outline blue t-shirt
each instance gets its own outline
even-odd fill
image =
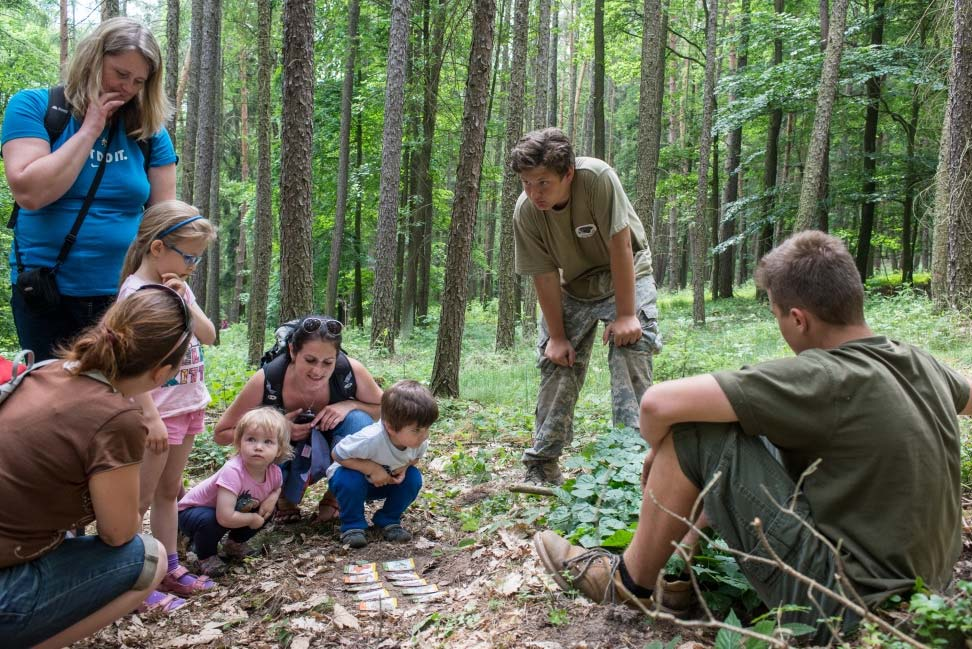
[[[64,295],[77,296],[115,295],[119,284],[121,268],[127,249],[137,234],[144,206],[151,192],[144,166],[144,156],[136,141],[128,136],[120,126],[112,141],[103,177],[75,242],[57,275],[58,288]],[[61,198],[39,210],[21,209],[15,230],[16,244],[26,268],[52,265],[84,201],[105,152],[106,130],[91,150],[89,159],[73,184]],[[19,138],[49,139],[44,125],[49,89],[22,90],[10,99],[4,116],[0,145]],[[150,167],[159,167],[176,163],[177,157],[167,131],[163,128],[152,137]],[[79,130],[81,123],[72,115],[61,136],[50,146],[53,152]],[[15,254],[10,249],[11,283],[15,283],[17,275]]]

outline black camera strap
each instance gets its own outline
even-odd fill
[[[65,239],[59,252],[52,270],[55,274],[67,257],[76,240],[77,236],[94,199],[104,174],[112,140],[119,127],[117,124],[109,129],[109,133],[105,145],[104,153],[95,176],[71,229]],[[23,274],[25,267],[15,237],[13,243],[18,272]]]

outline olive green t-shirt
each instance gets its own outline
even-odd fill
[[[634,260],[635,276],[640,277],[652,273],[651,256],[643,226],[624,191],[614,170],[607,163],[595,158],[577,157],[570,198],[564,209],[540,211],[523,192],[516,203],[513,219],[515,238],[515,265],[517,274],[533,276],[560,270],[562,288],[573,297],[583,300],[594,300],[612,296],[614,291],[610,268],[609,244],[611,237],[629,227]]]
[[[804,492],[818,530],[841,547],[847,573],[866,602],[873,604],[894,593],[909,590],[919,576],[933,589],[946,586],[961,550],[960,433],[956,414],[965,408],[970,390],[968,381],[920,349],[879,336],[850,341],[834,349],[812,349],[798,355],[714,375],[732,405],[746,434],[764,436],[779,448],[787,471],[796,481],[810,464],[820,457],[819,467],[804,480]]]

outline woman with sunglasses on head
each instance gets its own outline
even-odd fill
[[[286,523],[300,521],[299,504],[307,487],[323,477],[331,461],[331,449],[340,440],[372,423],[379,417],[382,391],[366,368],[341,350],[343,323],[326,316],[307,316],[300,320],[289,340],[287,350],[253,375],[216,425],[214,436],[217,443],[232,444],[234,427],[245,412],[261,406],[273,406],[282,411],[291,423],[291,442],[294,447],[293,459],[283,463],[284,484],[277,508],[276,520]],[[339,516],[336,499],[328,492],[319,503],[317,520],[324,523]]]
[[[62,647],[87,636],[143,604],[165,575],[165,547],[150,536],[137,536],[143,525],[138,509],[139,471],[145,447],[146,429],[140,408],[133,398],[160,386],[173,377],[190,342],[193,322],[181,298],[169,288],[150,284],[108,310],[99,322],[83,333],[52,363],[33,369],[0,406],[0,598],[0,635],[4,647]],[[178,605],[172,596],[157,595],[149,605],[167,612]],[[66,531],[87,525],[96,521],[96,535],[66,538]]]
[[[52,357],[55,349],[98,320],[114,299],[122,260],[137,231],[144,206],[175,198],[177,156],[164,124],[171,110],[164,88],[160,46],[148,28],[130,18],[118,17],[103,22],[78,44],[61,84],[54,88],[34,88],[16,93],[7,104],[2,125],[2,151],[6,178],[19,211],[14,220],[14,239],[10,253],[11,307],[21,347],[33,350],[39,360]]]

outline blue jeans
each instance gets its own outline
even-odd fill
[[[57,346],[67,343],[85,329],[96,323],[115,299],[115,295],[105,296],[81,297],[62,296],[61,305],[53,312],[43,315],[37,315],[31,312],[17,289],[14,285],[11,289],[11,308],[21,348],[34,350],[36,362],[53,358],[53,353]]]
[[[283,478],[282,497],[288,502],[296,504],[301,502],[307,486],[321,480],[331,463],[331,449],[343,438],[358,431],[374,422],[368,414],[360,410],[352,410],[336,428],[330,431],[321,431],[316,428],[312,429],[309,439],[293,443],[293,458],[280,464]]]
[[[400,524],[402,514],[416,499],[423,483],[421,472],[413,465],[407,468],[403,482],[399,484],[391,484],[380,487],[373,486],[361,472],[340,466],[329,480],[329,488],[335,495],[340,506],[341,531],[367,528],[364,512],[364,503],[368,501],[384,499],[384,505],[374,514],[373,523],[380,529],[392,524]]]
[[[32,646],[55,635],[99,610],[132,588],[141,573],[145,559],[145,547],[139,535],[120,547],[109,546],[95,536],[84,536],[65,540],[53,551],[27,563],[0,569],[0,638],[5,649]]]
[[[197,557],[201,560],[217,554],[217,545],[228,532],[231,540],[242,543],[250,539],[260,530],[247,527],[237,528],[226,528],[218,523],[215,508],[198,506],[188,508],[178,513],[179,530],[190,539]]]

